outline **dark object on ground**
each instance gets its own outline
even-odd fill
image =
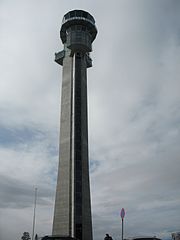
[[[162,240],[160,239],[155,236],[150,237],[152,236],[138,236],[136,237],[124,238],[124,240]]]
[[[111,236],[108,234],[107,233],[104,239],[105,240],[113,240]]]
[[[30,240],[31,239],[30,236],[29,232],[24,232],[22,237],[20,238],[23,240]]]

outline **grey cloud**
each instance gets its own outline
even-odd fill
[[[36,130],[31,128],[25,128],[21,127],[20,129],[8,128],[1,126],[0,129],[0,137],[1,135],[0,141],[0,145],[3,146],[9,146],[26,142],[29,142],[36,141],[38,138],[39,140],[44,138],[45,133],[42,132],[37,129]]]
[[[34,190],[32,185],[28,184],[27,183],[16,179],[12,177],[0,176],[0,190],[1,188],[0,196],[1,200],[0,204],[0,208],[20,209],[25,208],[32,207],[34,200]],[[40,185],[38,191],[38,204],[42,205],[47,205],[51,204],[52,195],[54,195],[54,190],[48,186],[44,186]]]

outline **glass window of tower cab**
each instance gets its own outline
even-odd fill
[[[69,12],[64,16],[60,32],[60,36],[63,43],[66,44],[67,48],[68,48],[74,51],[89,52],[93,51],[92,50],[92,43],[94,40],[97,34],[97,30],[95,25],[95,21],[93,17],[87,12],[82,10],[74,10]]]

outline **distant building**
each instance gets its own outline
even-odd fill
[[[180,240],[180,232],[174,232],[176,233],[172,233],[172,239],[175,240]]]

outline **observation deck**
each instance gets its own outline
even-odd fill
[[[91,52],[92,50],[92,43],[96,37],[97,33],[97,29],[95,25],[95,21],[93,17],[88,12],[81,10],[73,10],[64,15],[60,32],[60,37],[63,43],[64,44],[70,49],[74,52]]]

